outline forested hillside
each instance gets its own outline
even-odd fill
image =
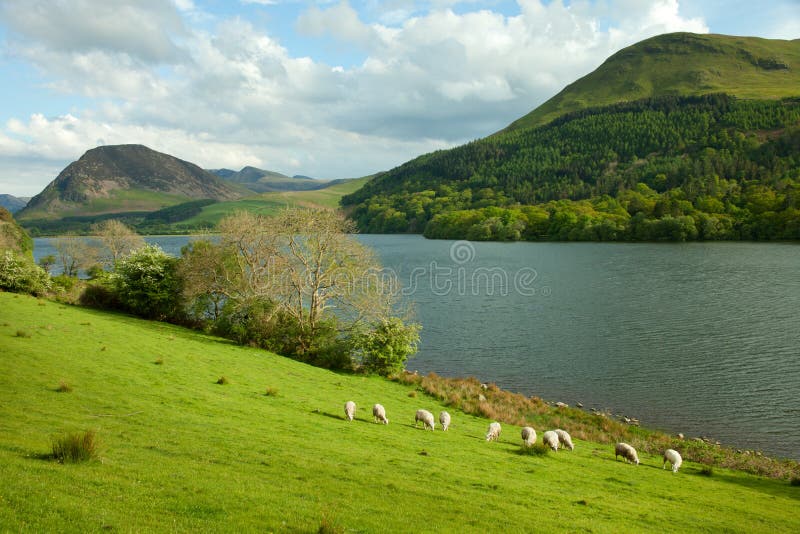
[[[425,155],[379,176],[341,201],[364,232],[423,232],[427,237],[484,240],[681,240],[704,239],[800,239],[800,99],[766,100],[742,100],[722,94],[699,96],[653,98],[578,111],[564,115],[544,126],[512,130],[453,149]]]

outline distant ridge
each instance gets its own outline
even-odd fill
[[[89,150],[81,158],[67,166],[43,191],[31,199],[27,206],[17,214],[20,220],[38,218],[57,218],[65,216],[137,211],[153,211],[190,200],[202,199],[231,200],[243,196],[243,191],[194,164],[137,144],[103,146]]]
[[[209,171],[225,180],[239,184],[254,192],[260,193],[267,192],[294,191],[314,190],[326,187],[330,182],[315,179],[301,175],[289,176],[273,171],[265,170],[250,166],[246,166],[237,172],[229,169],[218,169]]]
[[[11,214],[15,213],[25,207],[30,199],[25,199],[17,197],[7,194],[0,194],[0,207],[6,208]]]

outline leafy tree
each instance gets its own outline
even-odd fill
[[[402,371],[408,358],[416,353],[419,340],[419,326],[415,324],[405,324],[398,317],[379,320],[371,329],[356,336],[354,344],[356,352],[356,357],[364,370],[386,376]]]
[[[10,249],[6,249],[0,255],[0,289],[7,291],[32,294],[38,296],[47,293],[52,287],[49,275],[40,267],[34,264],[32,260],[21,254]]]

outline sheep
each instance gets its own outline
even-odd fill
[[[497,441],[500,435],[501,431],[501,426],[499,422],[493,422],[488,426],[488,431],[486,435],[486,441]]]
[[[682,458],[679,452],[675,450],[671,449],[666,449],[663,454],[664,463],[661,469],[664,469],[668,461],[671,464],[673,473],[677,472],[680,467],[682,463]]]
[[[451,418],[450,414],[446,411],[442,411],[439,415],[439,421],[442,427],[442,431],[447,431],[450,424]]]
[[[415,428],[418,422],[422,421],[425,429],[429,428],[432,432],[434,429],[434,419],[433,415],[429,411],[422,409],[417,410],[415,418]]]
[[[561,429],[556,429],[554,432],[557,434],[560,444],[571,451],[574,450],[574,444],[572,443],[571,436],[565,431]]]
[[[559,437],[555,431],[546,431],[543,435],[543,444],[550,447],[554,451],[558,451],[559,443]]]
[[[633,463],[637,465],[639,464],[638,456],[636,451],[633,447],[626,443],[621,442],[616,444],[615,449],[615,461],[618,456],[622,456],[626,461]]]
[[[345,417],[348,421],[352,421],[355,415],[356,409],[356,404],[352,401],[347,401],[344,406]]]
[[[537,436],[535,430],[531,427],[527,426],[522,428],[521,435],[523,442],[523,446],[530,447],[534,445],[536,441]]]
[[[384,407],[380,404],[374,404],[372,411],[375,423],[381,422],[388,425],[389,421],[386,416],[386,412]]]

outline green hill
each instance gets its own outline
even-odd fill
[[[273,171],[247,166],[236,172],[226,168],[209,171],[227,181],[239,184],[256,193],[276,191],[300,191],[320,189],[327,186],[328,182],[298,175],[292,177]]]
[[[568,87],[560,95],[500,133],[456,148],[427,154],[380,175],[341,201],[363,232],[423,232],[427,237],[484,240],[643,240],[800,239],[800,82],[793,81],[800,71],[800,42],[681,34],[669,34],[644,41],[617,54],[594,73]],[[716,93],[692,96],[683,81],[703,64],[710,70],[728,65],[725,76],[707,88],[729,90],[732,94]],[[657,96],[627,101],[650,93],[623,89],[628,84],[654,80],[661,61],[673,78],[653,81]],[[606,76],[616,81],[603,86]]]
[[[436,413],[446,407],[413,387],[375,377],[339,374],[165,324],[41,301],[26,296],[0,293],[0,426],[0,525],[7,531],[124,531],[459,532],[514,531],[671,532],[708,531],[797,532],[800,518],[795,512],[799,489],[783,482],[716,468],[711,473],[688,461],[677,474],[661,469],[661,458],[642,454],[639,467],[615,460],[611,447],[576,439],[576,449],[542,456],[520,456],[520,428],[505,424],[499,442],[487,443],[484,438],[488,421],[448,408],[454,418],[449,432],[428,432],[413,426],[414,412],[422,406]],[[48,458],[52,438],[65,432],[93,430],[100,443],[99,459],[81,464],[59,464]],[[371,406],[377,401],[387,407],[389,426],[372,423]],[[358,404],[355,422],[343,421],[342,406],[349,399]]]
[[[42,223],[51,224],[55,221],[71,217],[100,217],[104,215],[154,211],[188,201],[203,199],[229,200],[241,197],[247,190],[237,185],[229,183],[191,163],[140,145],[110,145],[89,150],[80,158],[66,167],[42,192],[32,198],[25,208],[17,213],[18,220],[28,228],[35,228]]]
[[[542,125],[561,115],[586,108],[661,96],[684,96],[720,93],[747,99],[774,99],[800,95],[800,39],[792,41],[720,35],[704,35],[685,33],[675,33],[653,37],[621,50],[606,60],[598,69],[574,82],[530,113],[512,123],[508,130]]]

